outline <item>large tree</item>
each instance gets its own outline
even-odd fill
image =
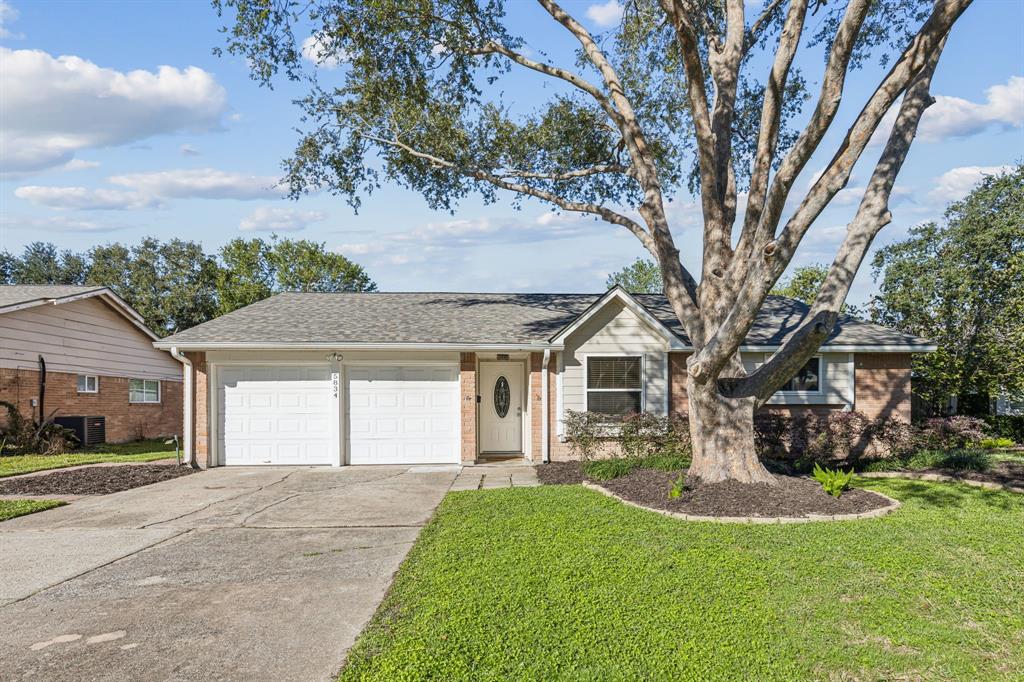
[[[608,288],[619,286],[631,293],[660,293],[662,289],[662,277],[660,269],[657,263],[649,259],[637,258],[633,263],[609,275],[605,281]]]
[[[310,85],[301,102],[306,129],[285,169],[294,194],[327,187],[358,206],[360,196],[388,180],[421,192],[432,207],[450,210],[472,191],[491,202],[500,190],[601,219],[632,232],[660,265],[665,293],[695,349],[688,361],[689,422],[695,446],[690,475],[695,481],[775,482],[754,454],[753,413],[810,358],[832,329],[854,277],[875,234],[890,221],[888,199],[930,97],[930,83],[948,33],[971,0],[847,0],[769,0],[750,18],[745,0],[631,0],[618,28],[598,36],[553,0],[537,0],[540,12],[573,48],[532,44],[512,30],[502,0],[317,0],[213,0],[217,11],[231,15],[225,30],[228,51],[246,59],[256,79],[269,85],[279,72]],[[852,222],[808,315],[768,361],[746,373],[738,351],[764,300],[812,225],[847,182],[883,118],[895,106],[897,111]],[[830,129],[842,101],[848,73],[874,53],[882,54],[889,66],[805,196],[785,211],[797,180]],[[673,193],[688,188],[699,194],[704,226],[700,280],[682,264],[666,205]],[[514,69],[555,86],[529,92],[548,99],[527,112],[503,98],[505,77]],[[800,44],[821,54],[820,90],[806,113],[807,83],[793,63]],[[343,64],[334,86],[321,86],[302,56],[324,63]],[[802,116],[802,129],[790,128]]]
[[[914,357],[915,390],[934,404],[942,405],[955,396],[1011,394],[1024,396],[1024,164],[1010,172],[986,178],[968,197],[947,207],[943,223],[930,222],[912,229],[909,237],[877,251],[873,263],[875,278],[881,277],[879,293],[872,303],[874,320],[933,340],[938,346],[937,352]]]
[[[809,305],[813,304],[829,272],[828,267],[822,264],[814,264],[795,268],[788,278],[780,279],[770,291],[771,295],[783,296],[796,299]],[[861,312],[858,307],[845,303],[840,308],[841,313],[853,315],[857,315]]]

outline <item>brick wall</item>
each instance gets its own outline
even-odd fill
[[[193,386],[194,390],[193,411],[193,448],[196,463],[205,468],[209,462],[210,447],[208,396],[208,371],[205,352],[190,352],[185,354],[193,364]]]
[[[882,354],[858,353],[855,357],[855,409],[871,419],[882,417],[907,422],[911,422],[911,354],[886,353]]]
[[[687,373],[686,361],[691,353],[669,353],[669,414],[684,416],[688,413],[688,401],[686,389]]]
[[[129,378],[99,375],[99,393],[77,393],[77,374],[48,371],[47,376],[44,410],[47,416],[57,410],[56,416],[104,416],[106,420],[106,440],[113,443],[182,434],[182,382],[161,380],[161,402],[157,404],[131,404],[128,398]],[[31,401],[39,397],[39,371],[24,369],[0,369],[0,399],[15,404],[23,415],[30,418],[38,416],[38,408],[31,405]]]
[[[477,404],[476,400],[477,390],[477,366],[475,353],[460,353],[461,443],[461,458],[463,463],[470,464],[476,461],[477,453]]]

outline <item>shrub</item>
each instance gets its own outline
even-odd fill
[[[852,469],[848,472],[844,472],[840,469],[824,469],[816,463],[811,476],[821,484],[826,493],[838,498],[844,490],[848,489],[854,475]]]
[[[77,440],[72,431],[54,423],[52,415],[40,422],[24,417],[13,403],[0,400],[0,404],[7,412],[6,425],[0,432],[0,438],[3,442],[0,452],[8,454],[37,454],[52,455],[63,454],[77,444]]]
[[[985,422],[975,417],[955,416],[946,418],[934,418],[923,421],[917,427],[915,435],[915,445],[921,449],[946,450],[962,449],[977,446],[985,436]]]
[[[671,499],[678,499],[682,494],[686,487],[685,478],[685,474],[679,474],[674,480],[667,497]]]
[[[595,480],[605,481],[620,477],[628,474],[638,467],[642,460],[635,458],[611,458],[587,461],[583,466],[583,470],[585,475]]]
[[[591,412],[567,410],[563,421],[566,440],[572,453],[581,460],[588,461],[596,456],[608,430],[609,423],[607,417]]]
[[[988,437],[981,440],[979,444],[981,448],[989,450],[1006,449],[1012,448],[1015,444],[1012,439],[1005,437]]]
[[[864,469],[868,471],[896,471],[900,470],[915,471],[930,469],[940,469],[956,471],[987,471],[991,466],[992,459],[989,454],[980,450],[921,450],[895,457],[870,463]]]
[[[590,412],[567,411],[564,423],[566,440],[573,454],[583,460],[588,461],[602,454],[621,458],[640,459],[655,457],[666,457],[689,460],[692,453],[688,424],[685,418],[659,416],[648,413],[635,413],[620,419]]]
[[[993,436],[1009,438],[1018,443],[1024,444],[1024,415],[987,415],[983,418],[986,423],[989,434]]]

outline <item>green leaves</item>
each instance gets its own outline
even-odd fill
[[[663,283],[661,270],[657,263],[649,259],[637,258],[632,264],[608,276],[606,282],[608,288],[619,286],[631,293],[662,293]]]
[[[812,474],[812,478],[821,483],[825,492],[835,497],[840,497],[845,490],[849,488],[851,482],[854,475],[853,468],[848,472],[844,472],[840,469],[835,470],[822,468],[819,463],[815,463]]]

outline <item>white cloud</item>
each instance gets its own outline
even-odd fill
[[[321,221],[326,218],[326,214],[316,211],[303,211],[285,207],[263,206],[256,208],[241,221],[239,228],[244,231],[271,232],[285,232],[302,230],[311,223]]]
[[[106,221],[100,222],[80,219],[72,216],[58,215],[42,218],[4,215],[0,219],[0,227],[7,229],[22,229],[45,233],[55,232],[68,233],[97,233],[117,231],[133,227],[130,225]]]
[[[1012,76],[1006,83],[992,86],[986,90],[986,102],[977,103],[958,97],[938,95],[934,104],[925,111],[918,129],[917,139],[926,142],[941,142],[946,140],[973,136],[993,127],[1008,129],[1024,127],[1024,76]],[[871,145],[881,145],[886,141],[898,114],[898,103],[889,110],[872,138]]]
[[[189,144],[182,144],[179,149],[180,153],[184,156],[200,156],[202,153],[196,148]]]
[[[17,20],[19,16],[19,12],[9,3],[4,0],[0,0],[0,39],[11,38],[22,38],[22,34],[13,33],[6,27],[11,23]]]
[[[22,186],[14,190],[15,197],[27,200],[34,204],[62,210],[74,209],[81,210],[133,210],[158,206],[160,202],[155,198],[135,192],[105,189],[89,189],[82,187]]]
[[[277,198],[287,195],[287,188],[278,185],[278,177],[249,175],[222,171],[210,168],[198,169],[184,169],[119,175],[110,177],[109,182],[137,191],[148,196],[163,198],[193,198],[249,200]]]
[[[999,174],[1012,170],[1011,166],[1006,165],[1002,166],[969,166],[954,168],[944,173],[936,179],[936,187],[928,194],[933,200],[948,203],[962,199],[986,176]]]
[[[331,70],[338,68],[342,62],[347,60],[347,54],[342,50],[338,50],[338,54],[332,54],[330,43],[320,34],[312,34],[301,43],[300,52],[305,59],[320,68]]]
[[[69,161],[62,166],[61,169],[67,171],[87,170],[99,167],[101,165],[98,161],[78,159],[76,158]]]
[[[154,72],[142,70],[123,72],[102,67],[76,56],[54,57],[40,50],[12,50],[0,47],[0,167],[0,171],[11,173],[31,172],[66,164],[80,150],[129,144],[155,135],[186,131],[207,131],[217,127],[227,106],[227,93],[211,74],[197,67],[177,68],[162,65]]]
[[[594,4],[587,7],[586,12],[586,16],[597,25],[604,28],[610,27],[616,24],[621,20],[624,8],[617,0],[608,0],[603,4]]]

